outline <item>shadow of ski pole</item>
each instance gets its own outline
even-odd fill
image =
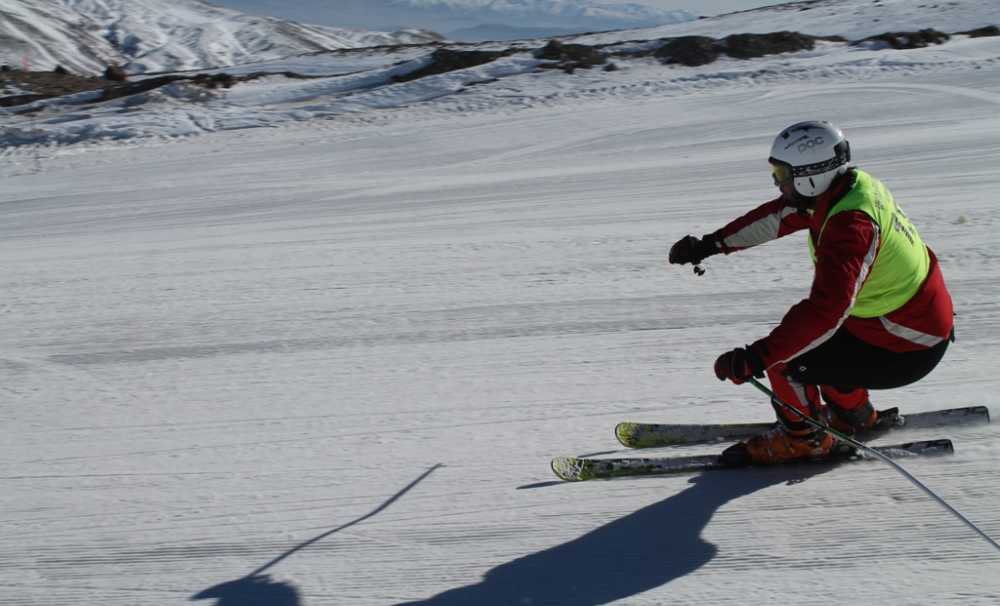
[[[437,463],[389,499],[367,514],[315,537],[289,550],[240,579],[216,585],[192,596],[189,600],[217,599],[216,606],[301,606],[301,600],[295,587],[289,584],[271,580],[264,572],[296,553],[334,534],[361,523],[379,514],[401,498],[435,471],[445,465]]]

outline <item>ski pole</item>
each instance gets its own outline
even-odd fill
[[[875,450],[845,434],[834,429],[824,423],[805,414],[782,400],[771,390],[752,376],[748,381],[760,391],[769,396],[772,403],[802,418],[806,423],[815,428],[826,432],[860,450],[873,455],[891,466],[916,486],[974,531],[996,549],[1000,551],[1000,545],[959,511],[953,507],[905,469],[901,465],[884,454]]]

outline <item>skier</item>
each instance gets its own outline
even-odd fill
[[[787,127],[775,138],[769,160],[780,197],[764,204],[718,230],[699,238],[688,235],[671,246],[669,263],[698,265],[705,258],[720,253],[730,254],[802,230],[808,230],[808,251],[816,268],[809,296],[791,308],[769,336],[720,355],[714,365],[716,377],[739,385],[752,377],[768,376],[776,396],[797,409],[847,434],[873,427],[878,418],[867,390],[896,388],[922,379],[938,364],[954,337],[952,302],[935,256],[881,182],[851,164],[850,146],[840,129],[826,121],[807,121]],[[775,406],[779,421],[770,431],[728,448],[722,455],[732,460],[771,463],[827,456],[837,443],[830,433],[811,428],[801,417]]]

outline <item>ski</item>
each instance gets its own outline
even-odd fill
[[[718,424],[666,424],[623,422],[616,425],[615,434],[620,443],[629,448],[647,448],[740,440],[765,432],[773,426],[773,422]],[[864,441],[898,429],[917,429],[959,425],[985,424],[990,422],[988,407],[983,406],[957,408],[901,415],[896,407],[879,412],[879,423],[873,429],[854,436]]]
[[[559,457],[552,460],[551,467],[556,476],[565,481],[579,481],[625,477],[680,474],[716,470],[753,468],[753,465],[723,463],[719,455],[697,455],[693,456],[649,458],[591,458]],[[899,458],[950,454],[954,451],[952,442],[948,439],[937,439],[884,446],[877,446],[872,448],[891,458]],[[852,447],[842,447],[829,457],[813,461],[805,461],[787,464],[843,462],[874,459]]]

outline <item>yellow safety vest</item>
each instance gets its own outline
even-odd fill
[[[880,245],[868,278],[857,296],[849,315],[862,318],[871,318],[885,315],[903,306],[918,292],[928,275],[930,267],[929,253],[916,229],[897,204],[888,189],[879,181],[863,171],[856,170],[856,181],[851,190],[829,210],[818,237],[821,243],[826,224],[831,217],[842,212],[855,210],[863,212],[873,219],[879,228]],[[818,245],[810,234],[808,241],[810,254],[814,264],[817,262],[816,249]]]

